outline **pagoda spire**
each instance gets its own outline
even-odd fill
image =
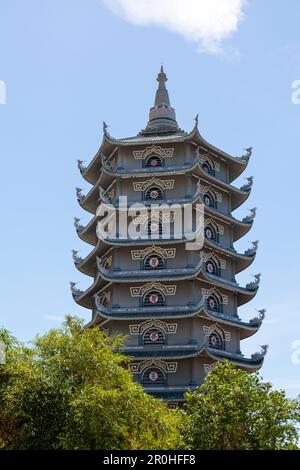
[[[161,67],[160,72],[158,75],[156,80],[157,80],[159,84],[156,92],[154,106],[158,106],[162,104],[164,104],[170,107],[170,101],[168,91],[165,84],[168,79],[164,71],[163,66],[162,64]]]
[[[139,133],[143,135],[152,134],[171,133],[182,132],[179,128],[176,120],[176,116],[175,109],[171,107],[168,90],[167,91],[166,83],[168,79],[162,64],[156,80],[158,81],[158,87],[155,95],[154,106],[150,108],[149,115],[149,120],[147,125],[145,129]]]

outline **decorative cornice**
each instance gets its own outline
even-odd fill
[[[168,296],[172,296],[176,294],[176,290],[177,286],[175,285],[169,285],[167,286],[162,284],[158,282],[151,282],[139,287],[130,287],[130,292],[132,297],[138,297],[142,296],[147,292],[153,289],[156,289],[163,293],[164,295]]]
[[[196,149],[196,154],[197,158],[201,164],[208,162],[211,167],[212,168],[216,171],[219,172],[220,170],[220,164],[219,162],[215,162],[211,157],[210,153],[208,152],[204,149],[202,149],[198,146]],[[202,153],[203,151],[207,153]]]
[[[165,332],[165,334],[175,334],[177,331],[177,323],[167,323],[160,320],[151,319],[138,324],[133,325],[129,325],[130,334],[133,335],[139,335],[143,334],[146,330],[153,327],[153,328],[157,328]]]
[[[168,158],[172,157],[174,152],[174,148],[165,148],[155,145],[151,145],[153,146],[149,146],[142,150],[137,151],[133,151],[134,160],[135,159],[140,159],[144,160],[145,159],[152,154],[155,154],[162,158]]]
[[[220,302],[224,304],[228,304],[228,297],[229,296],[222,294],[215,286],[210,289],[208,289],[202,288],[201,291],[202,295],[205,299],[212,295],[213,295],[217,296]]]
[[[141,260],[145,258],[148,254],[155,253],[161,255],[162,257],[166,259],[170,259],[175,258],[176,252],[176,248],[162,248],[158,246],[154,245],[153,245],[149,247],[141,250],[131,250],[131,256],[133,260]]]
[[[213,218],[210,218],[206,219],[205,217],[204,223],[205,227],[209,226],[210,225],[214,227],[214,228],[219,234],[223,235],[224,233],[224,226],[217,224]]]
[[[201,259],[203,263],[205,263],[209,260],[211,259],[215,261],[221,269],[226,269],[226,260],[219,258],[213,251],[209,252],[205,252],[201,251]]]
[[[221,333],[222,336],[226,342],[229,342],[231,338],[231,333],[222,329],[216,322],[215,324],[214,324],[210,326],[203,325],[203,331],[205,335],[205,336],[209,337],[212,333],[216,331]]]
[[[146,369],[150,367],[157,367],[161,369],[166,373],[175,373],[177,370],[177,362],[169,362],[158,360],[144,360],[144,361],[132,363],[129,366],[131,373],[141,373]]]
[[[133,182],[133,185],[134,191],[145,191],[145,190],[153,185],[156,185],[160,187],[164,190],[169,190],[173,189],[175,180],[174,179],[170,180],[164,180],[154,177],[152,178],[142,182]]]
[[[199,184],[199,191],[201,195],[204,195],[208,193],[212,195],[214,200],[215,200],[218,202],[222,202],[223,197],[221,193],[217,192],[213,189],[211,185],[203,186],[205,185]]]
[[[213,369],[217,364],[217,362],[216,362],[212,364],[204,364],[203,366],[205,374],[206,375],[213,370]]]

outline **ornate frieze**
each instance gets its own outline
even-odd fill
[[[176,248],[168,248],[166,249],[153,245],[152,246],[142,250],[132,250],[131,252],[131,256],[133,260],[142,260],[148,255],[154,253],[161,255],[163,258],[168,259],[175,258],[176,252]]]
[[[215,254],[212,252],[205,252],[207,253],[201,252],[201,258],[202,262],[206,262],[211,259],[215,261],[221,269],[226,269],[226,260],[220,258]]]
[[[144,160],[145,159],[149,156],[153,154],[155,154],[162,158],[168,158],[172,157],[174,152],[174,148],[163,148],[159,146],[155,145],[151,145],[153,146],[146,147],[145,149],[137,151],[133,151],[133,155],[135,159],[140,159]]]
[[[160,187],[164,190],[169,190],[173,189],[175,180],[164,180],[157,178],[154,177],[152,178],[142,182],[133,182],[133,185],[134,191],[144,191],[148,188],[154,185]]]
[[[224,338],[225,341],[230,341],[231,337],[231,333],[222,329],[218,324],[214,324],[210,326],[203,325],[203,331],[205,335],[205,336],[209,337],[211,334],[212,333],[216,331],[221,333]]]
[[[145,224],[146,223],[150,220],[159,220],[161,219],[163,223],[167,223],[175,221],[174,220],[175,216],[174,212],[170,212],[169,208],[158,210],[154,208],[152,208],[150,212],[144,213],[138,216],[133,218],[133,223],[136,225],[140,224],[141,225]]]
[[[199,190],[200,194],[205,195],[203,194],[211,193],[214,199],[218,202],[222,202],[222,194],[218,192],[217,192],[210,186],[205,186],[201,184],[199,184]]]
[[[142,323],[133,325],[129,325],[130,334],[133,335],[138,335],[143,334],[146,329],[150,328],[157,328],[163,331],[167,334],[175,334],[177,331],[177,323],[167,323],[159,320],[155,320],[151,319]]]
[[[204,151],[198,147],[196,150],[196,155],[200,163],[202,164],[206,162],[208,162],[211,167],[215,169],[215,171],[219,172],[220,170],[220,166],[219,162],[217,162],[213,161],[210,154],[208,153],[204,153]]]
[[[111,298],[111,292],[109,291],[102,291],[98,298],[101,305],[102,304],[104,306],[108,304],[110,302]]]
[[[212,364],[205,364],[203,365],[205,374],[207,375],[217,364],[218,363],[214,363]]]
[[[220,299],[221,303],[226,304],[228,304],[228,296],[226,295],[224,295],[216,289],[216,287],[215,286],[210,289],[201,288],[202,295],[205,299],[212,295],[215,295]]]
[[[101,258],[101,263],[104,268],[108,270],[108,268],[109,270],[112,264],[112,255],[106,257],[102,259]]]
[[[131,363],[129,366],[131,373],[140,373],[144,371],[146,369],[150,367],[157,367],[161,369],[166,373],[175,373],[177,369],[177,362],[167,362],[159,360],[147,360],[137,363]]]
[[[205,219],[205,227],[209,225],[212,225],[216,230],[219,234],[223,235],[224,233],[224,226],[221,225],[216,223],[213,218],[208,218],[210,219]]]
[[[175,285],[169,285],[167,286],[162,284],[158,282],[151,282],[139,287],[130,287],[131,296],[134,297],[138,297],[142,296],[147,292],[150,290],[154,289],[158,290],[164,294],[166,296],[172,296],[176,294],[176,290],[177,286]]]

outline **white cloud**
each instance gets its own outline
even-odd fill
[[[103,0],[104,4],[125,20],[136,25],[145,26],[154,25],[163,27],[173,32],[180,34],[187,40],[196,42],[201,50],[207,52],[215,54],[222,51],[222,41],[229,37],[237,31],[239,23],[243,17],[243,10],[247,0]]]

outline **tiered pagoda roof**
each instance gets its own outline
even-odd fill
[[[202,364],[206,372],[217,361],[226,359],[250,372],[260,369],[267,348],[245,359],[240,350],[239,341],[258,332],[266,313],[262,309],[257,317],[246,323],[238,317],[237,308],[253,299],[259,287],[260,275],[242,288],[234,277],[252,264],[256,256],[258,241],[243,253],[237,253],[233,244],[250,231],[255,217],[256,207],[241,221],[231,214],[250,197],[253,180],[252,176],[239,188],[231,184],[245,171],[252,153],[251,146],[239,157],[230,155],[210,144],[202,137],[198,129],[198,115],[192,131],[186,132],[179,128],[166,86],[167,77],[162,66],[157,78],[158,87],[146,127],[134,137],[116,139],[109,134],[105,122],[102,142],[98,151],[87,167],[78,160],[80,172],[85,181],[92,185],[86,195],[77,187],[77,198],[81,208],[93,215],[84,227],[76,217],[75,225],[79,238],[93,247],[88,255],[79,258],[77,251],[73,251],[74,264],[79,271],[93,278],[93,283],[84,292],[71,283],[74,300],[80,305],[93,311],[92,318],[87,327],[97,326],[112,332],[118,330],[128,332],[134,328],[142,333],[130,334],[124,352],[133,358],[133,370],[150,393],[168,400],[181,401],[185,391],[194,389],[201,381],[197,370]],[[203,248],[192,255],[186,253],[183,246],[190,238],[162,237],[151,239],[147,234],[137,239],[122,238],[118,235],[99,240],[97,233],[97,224],[101,218],[97,211],[99,204],[106,203],[119,210],[119,197],[127,193],[131,203],[142,202],[149,209],[155,204],[176,204],[181,207],[205,204],[204,223],[216,236],[205,236]],[[145,304],[141,295],[137,302],[135,292],[152,292],[156,294],[161,290],[172,291],[172,302],[164,301],[160,306]],[[170,337],[157,326],[149,330],[146,343],[141,325],[147,320],[172,331]],[[145,196],[144,188],[154,188],[155,194],[161,185],[159,201]],[[145,262],[146,256],[153,256],[162,263],[151,269]],[[161,374],[165,377],[164,385],[151,383],[152,378]],[[184,383],[184,370],[188,367],[191,363],[191,381]],[[148,337],[152,330],[152,338],[160,337],[160,344],[152,344]],[[224,340],[211,341],[211,335],[224,334]],[[165,252],[171,253],[172,262],[163,260]],[[178,384],[173,374],[178,360]],[[188,341],[184,339],[189,328],[193,337]],[[216,305],[208,303],[212,296],[217,298]],[[153,165],[146,162],[154,155],[156,161]],[[186,290],[186,297],[180,293],[180,286]],[[167,377],[170,372],[170,384]],[[208,268],[209,259],[212,267]]]

